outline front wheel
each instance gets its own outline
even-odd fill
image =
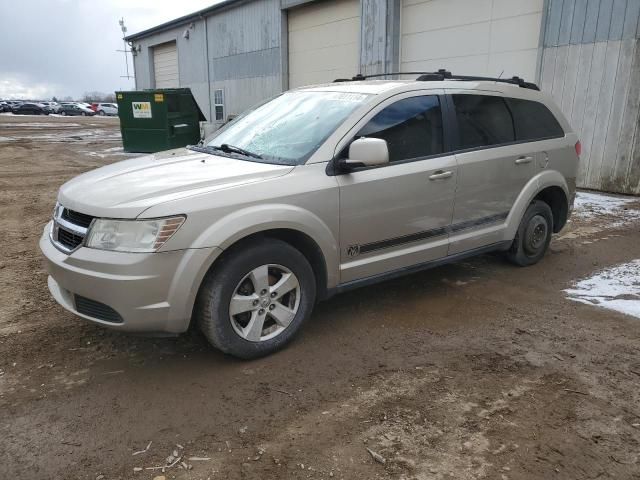
[[[517,231],[516,235],[510,248],[507,252],[507,258],[513,263],[520,266],[529,266],[538,262],[544,255],[550,243],[553,230],[553,215],[551,209],[547,203],[540,201],[533,201],[526,210]]]
[[[83,116],[87,116],[87,113],[86,112],[82,112],[81,115]]]
[[[228,253],[207,276],[198,295],[195,313],[199,326],[211,344],[224,352],[243,359],[257,358],[274,352],[284,347],[295,335],[311,314],[316,296],[316,285],[313,270],[304,255],[287,243],[276,239],[262,239],[250,241]]]

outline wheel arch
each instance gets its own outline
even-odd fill
[[[551,208],[553,216],[553,232],[556,233],[560,232],[567,222],[569,209],[569,201],[563,189],[558,186],[548,186],[540,191],[534,198],[533,200],[540,200],[546,203]]]
[[[569,215],[569,204],[570,192],[566,179],[560,172],[553,170],[545,170],[530,180],[521,191],[510,212],[507,221],[507,227],[504,240],[512,240],[515,236],[517,230],[521,220],[528,206],[536,199],[544,201],[549,204],[554,216],[554,233],[559,232],[566,223]]]

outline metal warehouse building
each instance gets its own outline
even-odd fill
[[[190,87],[206,117],[215,126],[260,101],[290,88],[362,74],[402,71],[432,71],[442,67],[459,74],[518,76],[538,82],[543,90],[551,93],[581,137],[583,152],[578,186],[615,192],[640,194],[640,57],[639,38],[640,0],[228,0],[128,37],[134,56],[136,88]]]

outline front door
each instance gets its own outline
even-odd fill
[[[455,157],[445,153],[441,103],[443,96],[413,92],[389,99],[373,110],[353,138],[372,137],[387,140],[390,163],[382,167],[361,169],[338,176],[340,199],[341,284],[408,267],[446,256],[448,243],[448,228],[451,222],[457,175]]]

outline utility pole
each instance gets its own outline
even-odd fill
[[[134,77],[129,74],[128,58],[128,53],[131,53],[131,50],[126,47],[128,47],[127,43],[125,39],[127,30],[127,28],[124,23],[124,19],[122,17],[119,22],[123,36],[123,42],[124,50],[115,50],[124,53],[125,59],[126,71],[126,75],[121,76],[121,78],[130,79]]]

